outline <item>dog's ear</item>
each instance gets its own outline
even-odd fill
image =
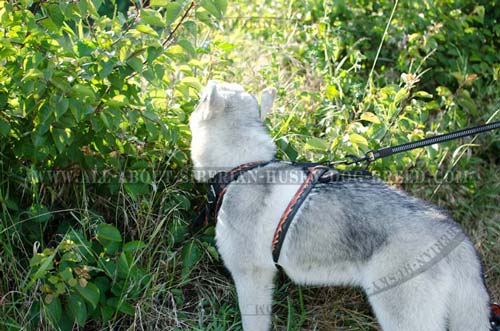
[[[223,111],[225,106],[225,101],[223,97],[218,93],[217,88],[217,84],[218,82],[214,80],[210,80],[204,90],[202,96],[202,103],[205,103],[203,110],[203,119],[206,120],[210,118],[215,113]]]
[[[262,120],[264,120],[267,115],[272,108],[273,103],[277,92],[275,88],[271,87],[264,89],[261,93],[260,114],[261,121]]]

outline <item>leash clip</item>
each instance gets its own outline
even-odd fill
[[[346,159],[337,161],[333,161],[328,164],[332,166],[333,166],[341,164],[349,165],[356,164],[367,161],[369,165],[374,159],[373,152],[371,151],[367,153],[366,153],[364,157],[358,157],[354,155],[350,154],[346,155]]]

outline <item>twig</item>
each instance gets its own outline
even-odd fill
[[[182,24],[188,16],[190,12],[195,6],[195,2],[191,2],[191,3],[182,16],[179,21],[174,28],[169,34],[165,40],[166,41],[162,42],[162,47],[168,47],[167,43],[168,43],[172,40],[174,35],[178,29]],[[127,57],[127,61],[128,60],[137,55],[143,52],[148,48],[146,47],[139,49],[134,52]],[[136,72],[135,72],[130,75],[125,79],[127,80],[133,77],[138,73]],[[143,61],[143,65],[147,63],[147,59]]]
[[[172,40],[174,35],[180,26],[185,20],[188,16],[190,12],[195,6],[196,5],[194,1],[193,0],[179,21],[174,28],[170,33],[166,39],[162,44],[164,47]]]

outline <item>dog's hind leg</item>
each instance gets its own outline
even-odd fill
[[[489,322],[489,316],[490,312],[489,303],[489,296],[483,281],[479,259],[477,257],[472,244],[468,240],[458,247],[450,255],[451,265],[453,269],[454,282],[455,286],[450,293],[449,299],[450,303],[450,311],[449,315],[450,321],[450,331],[487,331],[490,329]]]
[[[446,329],[448,310],[448,297],[447,299],[448,288],[447,284],[437,280],[427,273],[423,273],[403,283],[396,286],[371,295],[369,293],[369,299],[371,303],[375,314],[384,331],[445,331]]]
[[[477,331],[486,331],[490,330],[489,321],[489,299],[488,294],[481,281],[475,283],[471,282],[470,284],[461,284],[451,296],[450,327],[449,331],[468,331],[472,330]]]
[[[245,270],[232,271],[232,273],[236,286],[243,327],[243,331],[266,331],[270,329],[271,323],[273,284],[273,280],[276,270],[259,268],[256,267],[251,269]]]

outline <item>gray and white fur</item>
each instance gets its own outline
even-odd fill
[[[447,214],[433,205],[412,197],[376,179],[363,179],[317,184],[298,212],[283,243],[279,264],[291,279],[300,284],[323,285],[350,285],[363,287],[383,331],[489,331],[489,297],[483,281],[480,262],[472,244],[459,227]],[[225,265],[231,273],[236,286],[244,331],[264,331],[270,329],[273,282],[277,269],[273,262],[271,246],[275,230],[281,216],[301,183],[285,184],[264,183],[243,185],[235,183],[229,186],[220,210],[216,227],[216,243]],[[273,160],[276,148],[262,121],[271,108],[275,93],[274,88],[262,91],[260,108],[256,97],[248,93],[239,85],[210,81],[204,91],[199,104],[190,119],[192,138],[191,150],[196,179],[206,181],[210,176],[206,170],[225,171],[248,162]],[[242,177],[255,175],[255,172],[272,170],[285,173],[301,170],[292,164],[279,162],[244,173]]]

